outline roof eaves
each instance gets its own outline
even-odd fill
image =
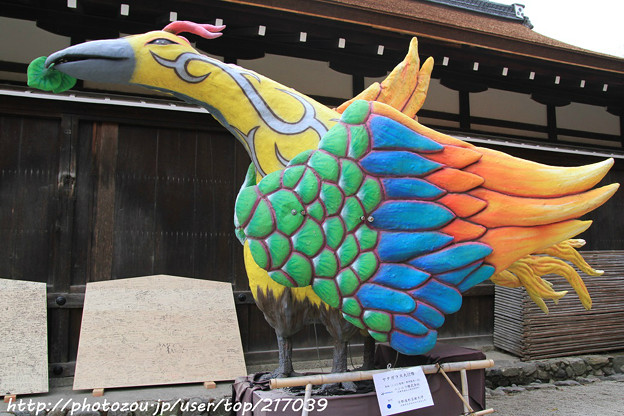
[[[624,74],[624,59],[587,50],[563,43],[537,33],[522,25],[500,19],[501,25],[493,25],[495,17],[481,14],[475,16],[478,24],[469,26],[458,26],[454,20],[435,18],[439,15],[430,9],[443,8],[456,11],[451,18],[457,18],[456,13],[466,13],[460,9],[442,6],[428,0],[389,0],[382,2],[375,0],[272,0],[269,4],[264,0],[222,0],[229,3],[251,6],[316,17],[337,22],[361,25],[387,31],[463,45],[472,46],[494,51],[577,67],[614,73],[619,75]],[[419,12],[428,11],[427,17],[417,13],[407,7],[412,5],[426,6],[414,8]],[[494,27],[507,30],[487,31]]]

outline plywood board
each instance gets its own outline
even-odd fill
[[[0,279],[0,396],[7,395],[15,395],[48,392],[47,321],[46,283]]]
[[[239,332],[231,284],[227,283],[162,275],[157,275],[91,283],[87,284],[74,380],[73,390],[187,383],[227,380],[246,374],[242,345]]]

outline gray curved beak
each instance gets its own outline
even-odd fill
[[[47,58],[45,63],[46,69],[54,64],[54,69],[78,79],[109,83],[125,84],[129,83],[135,69],[135,56],[134,51],[127,39],[121,38],[120,39],[102,40],[87,42],[70,47],[54,53]]]

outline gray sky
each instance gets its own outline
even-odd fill
[[[587,49],[617,56],[624,57],[624,0],[493,0],[498,3],[508,4],[518,3],[525,5],[525,15],[529,17],[534,26],[534,31],[555,39]]]

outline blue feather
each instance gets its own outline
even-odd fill
[[[466,276],[473,272],[476,268],[482,264],[482,261],[477,262],[462,268],[445,273],[442,273],[435,276],[435,278],[445,283],[455,285],[459,284]]]
[[[420,257],[410,262],[410,264],[418,268],[433,274],[443,273],[449,271],[463,267],[469,264],[482,259],[491,254],[492,248],[487,245],[480,243],[460,243],[434,253]]]
[[[381,261],[394,262],[401,262],[412,258],[419,255],[434,251],[446,245],[452,241],[454,237],[438,232],[422,232],[418,233],[400,232],[380,232],[381,237],[377,249]]]
[[[445,319],[441,312],[436,309],[430,306],[420,302],[418,302],[416,311],[415,311],[410,315],[432,328],[438,328],[443,324]]]
[[[409,266],[401,264],[382,264],[374,277],[369,282],[379,284],[397,289],[402,289],[404,290],[413,288],[421,284],[431,276],[429,274],[421,271]]]
[[[370,173],[374,175],[401,176],[422,176],[432,172],[442,167],[439,163],[430,160],[408,151],[373,151],[363,158],[360,162],[363,168]]]
[[[413,311],[416,306],[416,302],[409,294],[374,284],[368,283],[364,283],[359,289],[356,296],[360,301],[363,307],[374,309],[381,309],[390,312],[409,313]]]
[[[384,178],[382,181],[387,198],[407,198],[430,199],[435,199],[443,195],[446,191],[422,179],[410,178]]]
[[[478,269],[471,274],[462,282],[458,285],[458,289],[463,292],[476,285],[490,278],[494,274],[495,268],[490,265],[483,265]]]
[[[431,331],[423,336],[416,336],[410,335],[397,331],[392,331],[390,334],[390,346],[396,350],[404,354],[416,355],[424,353],[432,349],[437,340],[437,331]]]
[[[445,314],[454,313],[460,309],[462,301],[461,293],[456,289],[443,284],[434,279],[432,279],[421,287],[409,293],[418,299],[430,304]]]
[[[372,227],[383,230],[392,230],[415,231],[434,229],[440,228],[450,222],[455,216],[452,212],[445,207],[435,203],[424,201],[390,201],[383,204],[372,213],[374,220],[371,224]]]
[[[396,148],[400,148],[409,149],[420,152],[436,152],[441,151],[445,148],[436,142],[412,130],[400,123],[389,118],[384,117],[374,116],[369,119],[369,126],[372,132],[373,144],[373,149]]]
[[[406,315],[394,315],[394,326],[401,331],[416,335],[420,335],[425,334],[429,329],[418,320]]]

